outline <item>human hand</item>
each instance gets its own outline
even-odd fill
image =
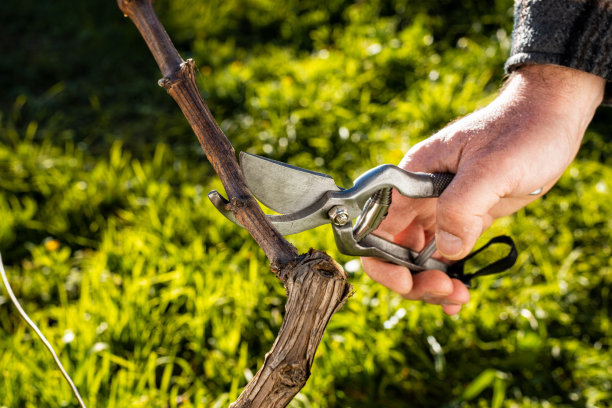
[[[539,197],[552,187],[575,157],[586,129],[603,98],[605,79],[594,75],[555,65],[525,65],[511,75],[498,97],[487,106],[451,124],[434,135],[411,148],[399,165],[408,171],[449,172],[456,174],[452,182],[438,199],[409,199],[394,191],[392,204],[385,220],[374,233],[405,247],[420,250],[435,236],[439,254],[448,260],[458,260],[469,254],[478,238],[495,219],[513,213]],[[372,258],[362,258],[364,270],[372,279],[397,292],[407,299],[424,301],[441,305],[447,314],[456,314],[469,299],[469,291],[460,281],[450,278],[441,271],[431,270],[412,275],[407,268]],[[529,194],[540,189],[539,195]]]

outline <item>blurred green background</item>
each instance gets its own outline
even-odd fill
[[[232,402],[263,361],[283,318],[284,289],[267,267],[265,257],[246,232],[223,219],[205,198],[209,190],[221,188],[180,111],[156,82],[161,74],[132,23],[123,17],[112,0],[66,1],[4,0],[0,12],[0,249],[17,296],[57,349],[90,407],[220,407]],[[408,301],[369,281],[356,260],[337,254],[329,227],[289,238],[301,250],[323,248],[346,266],[356,293],[332,320],[317,355],[310,380],[291,407],[599,407],[612,405],[611,249],[612,117],[610,108],[600,108],[577,159],[551,193],[514,216],[498,221],[487,235],[512,234],[521,250],[518,262],[509,274],[481,279],[472,291],[472,302],[456,317],[445,316],[438,307]],[[357,1],[239,0],[216,1],[157,0],[156,9],[182,56],[196,59],[199,85],[214,115],[238,151],[244,150],[330,174],[348,186],[353,178],[374,165],[398,162],[409,146],[492,99],[503,80],[503,63],[509,52],[512,23],[512,0]],[[76,407],[75,402],[48,355],[0,291],[0,407]]]

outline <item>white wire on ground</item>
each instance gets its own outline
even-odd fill
[[[2,261],[2,258],[0,254],[0,273],[4,285],[8,293],[10,299],[20,315],[37,335],[53,357],[55,363],[61,373],[68,383],[81,408],[87,408],[72,380],[64,368],[50,343],[36,325],[29,317],[23,309],[13,292],[7,277]]]

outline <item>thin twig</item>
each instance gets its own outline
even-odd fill
[[[57,367],[69,385],[74,395],[78,402],[80,407],[87,408],[76,386],[62,364],[49,341],[46,338],[42,332],[37,326],[29,317],[19,302],[12,289],[5,271],[1,255],[0,256],[0,274],[4,285],[11,301],[17,310],[19,314],[27,324],[36,334],[47,349],[51,355]]]

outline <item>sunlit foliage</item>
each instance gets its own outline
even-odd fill
[[[5,90],[0,102],[0,249],[17,296],[57,349],[90,407],[227,407],[260,366],[282,321],[284,292],[249,235],[220,216],[205,197],[210,189],[221,189],[182,116],[161,89],[157,89],[155,64],[129,21],[123,19],[113,3],[23,1],[10,7],[1,37],[21,39],[4,43],[0,80]],[[309,383],[292,403],[292,407],[457,407],[606,406],[612,402],[611,308],[612,266],[612,145],[604,108],[588,134],[579,157],[551,192],[524,210],[495,224],[492,232],[513,235],[521,251],[517,265],[505,276],[482,278],[472,291],[472,302],[456,317],[445,316],[438,307],[406,301],[367,279],[356,260],[337,253],[329,227],[289,238],[300,250],[325,249],[348,268],[356,292],[332,320],[320,347]],[[511,1],[298,1],[236,0],[224,2],[180,0],[156,2],[161,18],[184,56],[196,59],[199,85],[219,122],[238,150],[245,150],[331,174],[347,187],[355,176],[376,164],[398,162],[409,146],[490,100],[502,82],[502,66],[510,47]],[[0,291],[0,408],[77,406],[46,353]]]

